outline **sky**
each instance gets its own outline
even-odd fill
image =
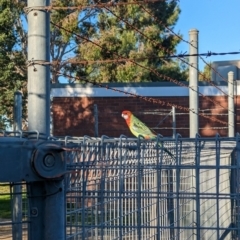
[[[189,30],[194,28],[199,30],[199,53],[206,53],[209,51],[218,53],[223,52],[231,52],[240,51],[240,0],[179,0],[179,4],[181,11],[178,21],[174,29],[175,32],[182,34],[184,40],[189,40]],[[240,60],[240,54],[235,55],[213,56],[205,58],[206,61],[211,61]],[[183,42],[178,45],[177,51],[178,53],[183,52],[189,52],[189,45]],[[199,67],[201,71],[205,65],[202,60],[199,60]]]
[[[179,0],[179,4],[181,11],[180,15],[174,30],[175,33],[180,33],[185,40],[189,41],[189,30],[194,28],[199,30],[199,53],[206,53],[209,51],[218,53],[227,52],[240,52],[240,0]],[[235,55],[229,55],[204,57],[205,61],[210,62],[232,60],[240,60],[240,54]],[[182,53],[189,52],[189,44],[182,42],[177,46],[177,53]],[[205,63],[199,58],[199,69],[203,70]]]

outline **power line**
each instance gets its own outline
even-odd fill
[[[110,90],[122,93],[128,95],[132,97],[138,98],[142,100],[156,104],[158,104],[162,106],[175,107],[175,108],[189,112],[189,111],[194,112],[193,110],[186,107],[168,102],[158,99],[151,98],[149,97],[145,97],[140,95],[125,91],[114,88],[107,85],[103,85],[103,84],[92,81],[82,77],[74,77],[68,74],[62,73],[58,71],[56,71],[54,72],[58,74],[72,79],[82,80],[93,85]],[[220,120],[214,117],[209,117],[202,113],[198,113],[198,115],[203,117],[209,120],[220,123],[226,125],[231,125],[226,122]]]
[[[173,31],[172,29],[167,26],[162,22],[159,23],[171,32],[171,33],[182,41],[188,44],[189,44],[196,49],[196,48],[193,44],[188,41],[184,39]],[[218,75],[225,81],[228,82],[228,80],[224,78],[221,74],[208,63],[203,59],[201,55],[199,55],[199,56],[204,63],[209,67]],[[142,7],[145,11],[156,19],[150,12],[143,7]],[[206,78],[206,76],[204,74],[200,74],[207,80],[211,80],[210,81],[212,80]],[[210,52],[208,53],[210,54],[205,57],[209,57],[213,55],[215,55]],[[221,54],[224,55],[226,54]]]
[[[114,13],[108,8],[106,7],[104,8],[108,11],[121,21],[122,21],[136,31],[146,38],[153,42],[153,40],[147,37],[147,36],[134,26],[126,21],[122,17],[118,16]],[[186,61],[182,59],[184,55],[185,54],[180,54],[176,55],[171,55],[175,57],[176,57],[181,61],[185,63],[191,67],[194,67],[199,73],[201,75],[205,77],[198,69]],[[156,73],[153,69],[147,68],[146,67],[139,64],[135,61],[131,59],[129,59],[127,60],[147,70],[153,72],[156,76]],[[228,95],[212,82],[210,81],[207,82],[211,83],[209,84],[216,88],[225,95],[228,96]],[[152,17],[159,22],[157,18],[151,14],[147,9],[142,6],[140,7]],[[81,38],[83,37],[79,35],[67,30],[60,26],[55,24],[55,26],[64,30],[72,33]],[[82,38],[89,42],[101,48],[104,48],[98,44],[95,43],[89,39]],[[156,44],[167,52],[169,51],[158,43],[153,43]],[[118,59],[121,59],[122,62],[124,58],[122,58],[117,54],[115,52],[115,56],[116,54],[118,58],[116,61],[118,61]],[[200,57],[200,54],[196,54],[190,55],[191,54],[187,54],[185,55],[191,56],[195,56],[199,55]],[[214,101],[209,98],[207,99],[212,102],[213,102],[218,105],[220,104]],[[209,52],[204,55],[210,56],[211,52]],[[163,26],[169,29],[168,27],[163,24]],[[170,31],[174,33],[174,35],[178,35],[172,31],[172,30]],[[204,95],[200,93],[203,97],[205,97]],[[109,62],[114,60],[106,60],[109,61]],[[177,80],[174,82],[177,84],[176,82]],[[219,105],[222,106],[224,108],[221,104]]]
[[[194,89],[190,86],[185,85],[184,83],[180,82],[177,80],[162,74],[158,73],[156,70],[149,67],[144,66],[132,60],[131,62],[136,65],[146,70],[151,72],[157,76],[164,79],[165,80],[172,82],[180,86],[186,87],[190,89],[191,89],[215,104],[220,106],[225,109],[221,104],[217,102],[206,96],[198,91]],[[99,44],[87,38],[67,29],[52,22],[51,23],[51,24],[63,30],[76,36],[76,37],[80,37],[80,38],[85,40],[102,49],[104,48]],[[116,56],[119,57],[119,54],[115,53],[112,53]]]
[[[210,80],[206,81],[211,85],[216,88],[226,96],[233,98],[233,97],[230,96],[222,90],[217,86]],[[197,67],[194,66],[186,61],[182,59],[180,60],[187,64],[191,67],[195,69],[199,72],[200,75],[204,76],[204,74],[203,74],[199,71]]]
[[[152,17],[153,17],[153,19],[163,26],[175,36],[179,39],[188,44],[189,44],[196,49],[197,49],[193,44],[188,41],[183,39],[182,37],[175,33],[172,29],[167,26],[163,22],[158,20],[151,12],[141,5],[141,8]],[[203,59],[201,55],[199,56],[204,62],[204,63],[217,73],[224,81],[228,82],[228,80],[227,80],[210,65]],[[195,68],[201,76],[203,76],[209,82],[211,82],[211,79],[208,79],[205,75],[200,72],[198,68],[195,67]],[[191,64],[186,61],[183,62],[185,63],[191,67],[194,67]],[[181,61],[183,61],[182,58],[183,57],[176,57]],[[209,52],[209,56],[211,53],[212,52]],[[213,86],[214,86],[216,87],[217,86],[213,84]],[[227,95],[227,94],[223,92],[223,93]]]
[[[146,1],[142,1],[136,2],[138,1],[132,2],[118,2],[110,1],[106,3],[102,3],[87,5],[71,6],[61,7],[50,5],[51,6],[41,7],[27,7],[23,9],[27,12],[34,10],[44,10],[48,11],[55,10],[83,10],[89,8],[105,8],[115,6],[134,5],[138,4],[137,5],[141,6],[143,10],[153,17],[154,19],[158,19],[156,17],[151,14],[152,13],[142,6],[144,4],[155,3],[164,1],[166,0],[144,0]],[[217,53],[216,53],[209,51],[208,53],[192,55],[186,54],[182,54],[172,55],[172,57],[179,58],[191,56],[199,56],[207,66],[208,66],[218,75],[225,81],[228,82],[228,80],[226,79],[215,69],[202,58],[203,56],[207,57],[219,55],[235,54],[239,54],[240,52]],[[187,43],[193,46],[189,41],[185,40],[162,22],[158,20],[158,22],[174,35],[182,41]],[[205,78],[206,80],[211,81],[210,79],[206,78],[206,76],[199,71],[199,74]],[[192,65],[186,62],[184,63],[186,63],[191,66]],[[171,56],[167,57],[170,58]],[[196,48],[195,45],[194,48]]]
[[[52,11],[53,10],[76,10],[78,11],[91,8],[99,8],[112,7],[119,6],[134,5],[145,4],[161,2],[165,2],[165,0],[143,0],[145,1],[121,2],[109,1],[105,3],[100,3],[88,5],[69,6],[61,7],[52,5],[41,7],[43,6],[25,7],[24,10],[27,14],[28,13],[31,11],[38,10]]]
[[[141,57],[137,58],[124,58],[114,59],[96,60],[88,60],[82,59],[84,60],[73,59],[71,59],[64,61],[72,64],[92,64],[97,63],[95,64],[104,63],[125,62],[130,61],[140,61],[154,59],[162,59],[177,58],[181,57],[182,58],[193,56],[208,56],[210,52],[208,52],[206,53],[192,54],[182,53],[170,55],[158,56]],[[220,55],[235,55],[240,54],[240,52],[229,52],[219,53],[211,52],[211,55],[217,56]],[[58,63],[57,60],[56,63]],[[54,64],[54,61],[53,62]]]

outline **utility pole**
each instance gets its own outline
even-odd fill
[[[199,97],[198,90],[199,92],[198,83],[198,57],[197,55],[195,56],[190,56],[189,59],[189,65],[190,63],[189,72],[189,106],[190,110],[189,115],[190,137],[191,138],[195,138],[196,134],[198,133],[199,127],[198,112],[199,114]],[[198,30],[196,29],[191,29],[189,32],[189,40],[190,44],[189,53],[190,55],[194,54],[198,54]]]
[[[235,133],[234,132],[234,123],[235,125],[234,117],[235,113],[234,115],[234,72],[230,71],[228,74],[228,137],[234,137]]]
[[[36,8],[39,7],[44,7],[49,5],[49,0],[28,0],[28,10],[29,8],[28,17],[28,60],[30,64],[28,68],[28,126],[30,131],[38,130],[38,131],[46,136],[50,136],[50,69],[49,65],[38,65],[39,61],[40,62],[50,61],[50,20],[49,11]]]
[[[38,63],[46,62],[50,60],[50,12],[40,8],[49,6],[49,0],[28,0],[28,59],[29,63],[28,70],[28,128],[29,132],[36,131],[40,132],[40,139],[45,140],[49,137],[50,133],[50,70],[49,65],[38,65]],[[63,178],[56,178],[56,179],[28,182],[29,208],[30,221],[29,228],[29,239],[40,240],[61,240],[65,239],[66,228],[65,223],[65,211]],[[51,170],[58,167],[56,158],[53,154],[49,154],[44,157],[42,168]],[[34,140],[36,140],[36,134],[29,137]]]

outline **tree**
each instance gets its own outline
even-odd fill
[[[79,65],[77,69],[77,76],[83,77],[87,75],[90,79],[101,82],[125,82],[160,81],[164,80],[158,75],[161,73],[180,80],[186,80],[186,71],[182,71],[181,67],[177,62],[169,58],[163,59],[160,57],[175,53],[176,45],[181,41],[176,36],[169,34],[165,26],[173,28],[178,18],[180,11],[176,1],[159,1],[159,2],[143,5],[138,4],[118,5],[113,8],[102,8],[98,13],[97,30],[91,39],[96,45],[89,42],[79,45],[77,56],[78,60],[96,61],[97,60],[108,60],[104,62],[87,65]],[[119,59],[122,61],[113,61]]]
[[[211,79],[211,75],[212,67],[211,68],[212,63],[210,62],[208,62],[204,67],[203,71],[201,73],[200,71],[199,77],[199,81],[205,81]]]
[[[23,99],[24,107],[26,104],[26,99],[27,95],[26,86],[26,48],[23,47],[26,42],[26,36],[24,32],[22,32],[21,22],[19,16],[21,15],[23,7],[22,4],[16,1],[6,0],[0,0],[1,11],[0,12],[0,87],[0,127],[4,128],[10,124],[11,124],[13,109],[14,92],[17,90],[21,90],[23,93]],[[23,108],[23,116],[26,117],[26,107]]]
[[[182,80],[186,80],[186,75],[179,63],[169,58],[165,59],[160,57],[175,53],[175,47],[180,42],[178,38],[166,31],[165,25],[171,28],[176,24],[180,10],[175,0],[170,1],[161,1],[154,3],[141,5],[136,4],[122,5],[117,5],[111,8],[106,7],[96,8],[85,8],[82,11],[70,8],[51,11],[51,37],[50,41],[51,69],[51,83],[59,83],[59,72],[67,73],[76,76],[86,77],[101,82],[130,82],[153,81],[162,81],[159,73],[168,75],[176,79]],[[23,91],[23,117],[27,120],[27,16],[24,12],[24,7],[26,7],[26,1],[16,0],[0,0],[0,77],[0,126],[1,128],[7,124],[11,124],[13,118],[12,113],[14,91],[19,90]],[[88,0],[51,0],[52,7],[60,7],[85,6],[93,3]],[[75,64],[72,60],[110,60],[110,63],[96,63],[88,65],[82,64]],[[102,47],[100,48],[90,43],[88,38]],[[118,58],[122,58],[122,62],[113,62]],[[84,39],[78,36],[84,36]]]
[[[0,0],[0,83],[0,129],[5,128],[12,124],[13,116],[13,110],[14,92],[20,89],[23,93],[23,118],[27,120],[27,30],[27,16],[24,12],[24,7],[26,7],[26,1],[14,0]],[[74,56],[74,48],[75,50],[80,42],[74,38],[73,35],[59,29],[53,25],[51,25],[50,51],[51,59],[54,63],[51,67],[51,82],[55,83],[59,82],[59,71],[70,68],[71,64],[70,63],[63,61]],[[80,18],[79,16],[80,12],[71,10],[58,10],[51,13],[51,22],[60,24],[70,30],[79,32],[82,31],[88,31],[88,27],[84,26],[84,17]],[[86,0],[77,0],[56,0],[51,2],[53,6],[69,6],[86,5]],[[90,16],[94,12],[86,8],[83,15]]]

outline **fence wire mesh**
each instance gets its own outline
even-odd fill
[[[67,153],[68,168],[70,172],[66,178],[67,234],[67,239],[104,239],[108,240],[119,239],[226,239],[234,239],[239,237],[239,226],[236,225],[238,216],[234,217],[234,212],[238,211],[239,192],[236,186],[239,181],[237,177],[239,169],[235,158],[231,154],[237,142],[219,138],[213,139],[196,139],[195,141],[188,139],[149,141],[122,138],[118,139],[111,139],[107,138],[97,139],[86,138],[74,144],[74,139],[69,139],[67,145],[73,144],[73,148],[69,147]]]
[[[67,172],[65,178],[66,235],[66,239],[112,240],[117,239],[132,240],[159,239],[163,240],[176,239],[240,239],[240,221],[239,217],[240,195],[239,185],[240,181],[240,149],[239,138],[207,138],[185,139],[179,137],[175,139],[158,138],[154,141],[147,141],[140,139],[131,139],[124,136],[117,138],[109,138],[104,136],[100,138],[92,138],[88,137],[78,138],[65,137],[48,139],[62,146],[65,151],[65,160],[67,164]],[[27,229],[31,222],[29,216],[27,186],[25,182],[17,183],[1,184],[0,189],[0,215],[0,239],[17,239],[16,234],[22,234],[22,239],[28,239]],[[14,211],[14,204],[20,196],[22,210]],[[13,214],[21,212],[20,219]],[[5,197],[8,206],[4,206]],[[7,208],[7,215],[2,214]]]
[[[1,183],[0,186],[0,240],[20,239],[24,239],[22,240],[28,239],[27,228],[28,230],[28,209],[27,192],[26,183],[25,182],[21,183]]]

